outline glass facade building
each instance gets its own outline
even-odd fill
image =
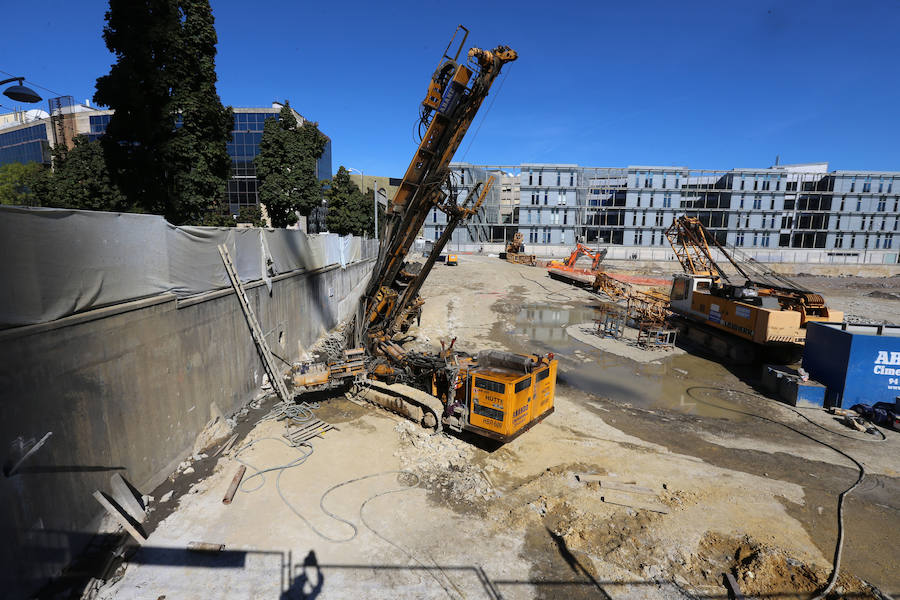
[[[258,155],[265,119],[278,118],[281,106],[276,104],[270,108],[235,108],[232,136],[226,147],[232,161],[232,173],[227,185],[227,200],[232,213],[237,214],[241,207],[258,204],[258,189],[254,159]],[[51,121],[47,117],[28,124],[19,124],[0,130],[0,165],[15,162],[27,163],[33,161],[49,164],[51,147],[53,142]],[[72,120],[73,134],[84,134],[92,141],[100,138],[105,132],[112,115],[111,110],[98,110],[87,107],[79,107],[77,118]],[[329,138],[325,149],[317,164],[317,178],[326,180],[332,176],[331,142]],[[295,112],[298,122],[302,123],[306,120]]]
[[[31,162],[50,163],[50,147],[47,126],[43,121],[36,124],[12,129],[8,131],[0,130],[0,165],[16,162],[25,163]]]
[[[897,263],[900,238],[900,172],[852,171],[829,171],[827,163],[776,166],[757,169],[700,170],[683,167],[632,166],[619,168],[597,168],[558,164],[525,164],[514,166],[483,166],[453,163],[461,199],[479,182],[494,174],[518,183],[518,200],[512,207],[501,207],[498,196],[488,195],[480,219],[454,233],[453,241],[458,244],[504,244],[519,230],[529,245],[544,246],[547,254],[558,254],[578,241],[610,248],[610,257],[668,259],[672,253],[664,233],[678,215],[697,216],[722,245],[738,248],[763,261],[860,262]],[[425,239],[437,239],[446,224],[446,215],[434,209],[426,221]]]

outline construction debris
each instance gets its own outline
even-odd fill
[[[225,504],[230,504],[243,478],[246,471],[246,466],[241,465],[238,469],[222,501]]]

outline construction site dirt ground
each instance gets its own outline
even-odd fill
[[[433,434],[396,415],[339,395],[320,397],[315,416],[338,427],[312,442],[313,451],[286,446],[282,422],[263,419],[275,401],[269,396],[240,418],[234,450],[216,457],[202,455],[152,494],[148,540],[96,594],[101,598],[689,598],[727,598],[722,575],[730,572],[748,597],[807,598],[828,579],[838,531],[838,495],[858,478],[857,467],[831,445],[865,465],[866,477],[845,501],[843,566],[836,590],[845,597],[873,598],[900,593],[900,457],[900,433],[885,430],[886,440],[849,430],[821,409],[794,409],[764,398],[753,386],[759,368],[724,366],[696,349],[629,356],[630,346],[604,348],[578,341],[565,330],[591,321],[601,300],[587,292],[550,279],[543,270],[484,257],[462,256],[457,267],[437,265],[421,292],[426,301],[415,347],[432,349],[457,336],[457,348],[472,352],[487,348],[555,354],[560,362],[554,414],[515,440],[500,447],[470,438]],[[810,280],[839,311],[887,320],[900,314],[900,277],[869,281],[891,285],[861,289],[843,277],[833,289]],[[221,501],[241,461],[249,465],[243,486],[229,506]],[[199,553],[184,550],[192,540],[226,545],[223,552]],[[252,472],[293,464],[253,478]]]

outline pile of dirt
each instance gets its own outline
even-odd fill
[[[394,429],[398,432],[400,440],[400,449],[394,454],[399,458],[401,467],[418,475],[420,479],[420,486],[442,497],[452,505],[468,504],[489,499],[494,496],[493,486],[480,468],[474,465],[474,451],[470,445],[458,439],[439,433],[430,432],[409,421],[404,420],[397,423]]]
[[[720,576],[726,572],[733,574],[743,594],[750,596],[806,599],[826,585],[831,570],[818,566],[806,564],[788,555],[782,550],[762,544],[748,537],[729,538],[707,532],[699,546],[697,560],[721,568]],[[857,598],[878,600],[883,597],[875,587],[843,571],[839,576],[833,592],[829,597],[840,598],[848,595]]]

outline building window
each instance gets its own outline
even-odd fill
[[[885,249],[889,249],[892,248],[892,240],[893,236],[889,234],[885,236],[884,247]]]
[[[675,181],[675,187],[676,189],[679,188],[679,184],[680,182],[679,178],[676,178]]]
[[[651,209],[654,205],[654,198],[653,194],[651,194],[649,200],[649,207],[651,207]]]
[[[775,217],[774,214],[770,216],[769,228],[772,229],[774,228],[775,221]]]
[[[558,195],[558,204],[561,205],[566,205],[567,203],[567,197],[566,192],[560,191]]]
[[[774,210],[775,204],[775,200],[773,197],[770,201],[770,210]]]
[[[866,227],[866,216],[863,216],[861,220],[861,225],[860,229],[865,229]]]
[[[538,204],[538,198],[537,198],[535,193],[533,191],[531,194],[531,204],[534,205]]]
[[[850,239],[849,249],[854,249],[855,247],[855,242],[856,236],[851,234]]]
[[[542,172],[539,172],[538,177],[538,185],[541,186],[542,184]]]
[[[762,183],[762,190],[767,191],[770,189],[770,181],[766,179]]]
[[[839,249],[844,247],[843,246],[843,233],[839,233],[835,236],[834,247]]]
[[[648,174],[644,181],[644,187],[649,189],[652,185],[652,178],[653,177]]]
[[[758,245],[758,233],[756,232],[754,232],[753,237],[753,241],[752,243],[753,247],[759,246]]]
[[[879,181],[878,188],[878,193],[882,193],[883,191],[883,182],[881,181]]]
[[[637,173],[635,175],[635,181],[634,185],[636,188],[639,187],[639,179],[640,175],[641,174]]]
[[[744,197],[742,194],[739,199],[739,208],[742,209],[744,208]]]
[[[770,238],[770,234],[768,233],[763,233],[761,237],[761,245],[764,247],[768,247],[769,245]]]
[[[662,180],[662,188],[666,188],[667,186],[667,179],[665,176]]]
[[[846,197],[843,197],[842,196],[839,210],[842,211],[844,211],[845,205],[845,201]]]
[[[851,179],[850,188],[849,190],[852,194],[855,190],[855,177],[852,181]]]
[[[777,180],[776,182],[776,186],[775,190],[778,191],[780,190],[780,180]]]
[[[635,236],[635,241],[636,245],[642,245],[643,241],[643,232],[639,230],[640,231],[636,231]]]
[[[668,194],[664,194],[663,207],[666,208],[671,208],[672,198],[672,194],[670,193],[666,193]]]
[[[643,211],[641,217],[641,226],[646,226],[646,211]]]
[[[881,236],[876,236],[875,239],[875,249],[880,249],[881,241]]]
[[[841,217],[840,215],[836,215],[834,228],[839,230],[840,228]]]
[[[435,209],[432,210],[433,223],[436,223],[437,221],[437,210]]]
[[[880,213],[885,211],[886,203],[886,199],[883,197],[881,197],[878,202],[877,209]]]
[[[862,191],[865,193],[871,192],[871,183],[869,182],[864,182]]]
[[[758,184],[759,184],[758,180],[754,179],[754,183],[753,188],[754,191],[758,190]]]
[[[869,245],[869,237],[868,235],[864,235],[863,238],[863,249],[868,249]]]
[[[632,226],[636,226],[637,224],[637,212],[633,212],[635,213],[632,213],[633,217],[632,222]]]
[[[561,184],[561,173],[558,172],[557,175],[557,184],[555,185],[560,186]]]
[[[546,205],[548,204],[548,193],[546,190],[544,193],[543,204]]]
[[[550,228],[545,227],[543,230],[543,243],[547,244],[550,243]]]
[[[753,209],[761,209],[761,198],[757,196],[755,196],[753,202]]]
[[[743,231],[739,231],[736,235],[735,241],[735,245],[738,246],[743,246],[744,244],[744,233]]]
[[[567,224],[567,219],[568,211],[563,211],[563,223],[564,225]]]
[[[572,173],[570,174],[569,183],[569,187],[574,187],[574,174]]]
[[[798,182],[795,181],[791,182],[786,182],[786,187],[785,192],[797,191],[797,183]]]
[[[892,182],[888,182],[887,191],[887,193],[891,193],[892,191]]]
[[[528,180],[528,185],[532,185],[533,183],[533,172],[531,171],[529,171]]]
[[[636,205],[637,207],[641,207],[641,200],[642,200],[640,195],[637,196],[637,201]]]
[[[744,190],[745,188],[745,182],[743,178],[743,176],[740,182],[740,190]]]
[[[856,211],[860,211],[861,209],[861,198],[858,198],[857,201],[856,207]]]

